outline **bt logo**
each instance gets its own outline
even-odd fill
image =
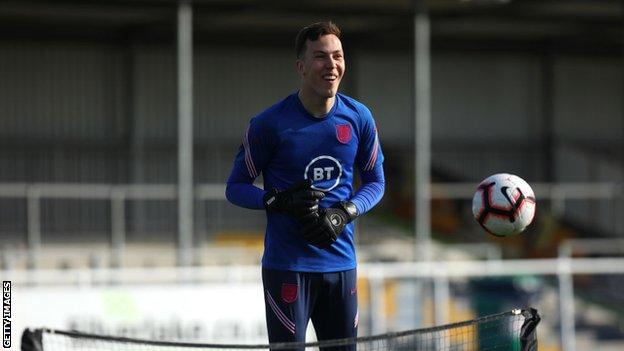
[[[338,185],[343,171],[341,164],[338,160],[330,156],[323,155],[315,158],[306,166],[304,178],[312,180],[312,188],[317,190],[326,191],[330,191]]]
[[[326,167],[320,168],[314,168],[312,169],[313,173],[313,181],[318,181],[326,179],[331,179],[332,175],[333,170],[334,172],[334,167]]]

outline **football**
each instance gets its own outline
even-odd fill
[[[521,178],[515,175],[504,173],[499,173],[488,177],[479,184],[473,198],[472,208],[474,217],[481,226],[488,232],[493,235],[501,237],[506,237],[518,234],[524,231],[532,222],[535,214],[536,204],[535,196],[533,191],[529,184]]]

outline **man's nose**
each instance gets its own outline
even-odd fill
[[[336,67],[337,64],[335,59],[331,57],[326,60],[326,65],[328,68],[332,68]]]

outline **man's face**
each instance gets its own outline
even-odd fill
[[[335,96],[344,73],[345,65],[342,47],[340,39],[332,34],[321,36],[315,41],[306,41],[306,49],[301,58],[296,63],[298,71],[302,79],[302,88],[314,93],[321,98],[331,98]]]

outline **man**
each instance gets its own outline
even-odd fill
[[[358,101],[337,92],[345,70],[345,63],[339,28],[331,22],[320,22],[303,28],[296,37],[296,67],[301,79],[300,89],[252,119],[245,133],[227,185],[226,196],[233,204],[252,209],[265,209],[267,214],[265,246],[262,262],[267,325],[270,343],[304,341],[307,324],[311,318],[318,340],[356,337],[358,323],[356,277],[356,262],[352,221],[369,210],[378,203],[384,193],[383,157],[374,121],[369,110]],[[354,193],[353,176],[355,168],[359,169],[362,186]],[[253,181],[262,172],[265,191],[254,186]],[[354,344],[346,349],[356,349]]]

